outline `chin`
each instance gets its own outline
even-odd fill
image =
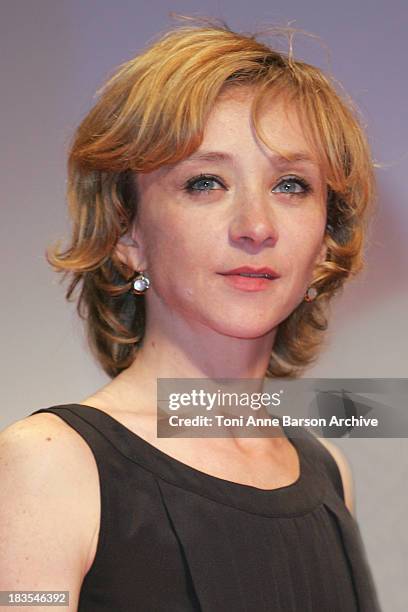
[[[262,321],[249,323],[248,321],[243,321],[235,322],[230,320],[224,324],[218,323],[218,325],[214,328],[217,332],[227,336],[244,339],[254,339],[263,337],[273,332],[276,328],[278,324]]]

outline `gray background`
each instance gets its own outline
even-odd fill
[[[310,377],[405,377],[407,373],[407,243],[404,237],[408,219],[407,194],[408,123],[407,119],[408,81],[406,72],[408,11],[406,0],[379,1],[275,0],[176,1],[84,0],[2,0],[0,7],[1,114],[2,161],[0,165],[1,189],[2,381],[3,400],[0,421],[1,428],[39,408],[81,400],[108,381],[88,352],[73,305],[65,304],[63,288],[43,257],[45,246],[68,231],[68,218],[65,202],[65,161],[68,142],[73,130],[93,102],[94,93],[114,67],[139,52],[149,39],[172,23],[168,11],[225,18],[231,28],[246,31],[273,25],[291,24],[319,36],[331,51],[330,67],[324,45],[298,35],[295,39],[295,55],[331,71],[356,101],[364,117],[375,158],[383,167],[378,171],[380,202],[367,256],[367,270],[349,286],[333,306],[328,345],[317,366],[309,371]],[[352,466],[356,487],[358,519],[385,612],[405,611],[408,607],[406,556],[408,552],[407,515],[408,439],[344,439],[338,440]]]

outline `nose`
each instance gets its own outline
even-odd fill
[[[249,202],[247,197],[245,202],[235,203],[233,218],[231,220],[229,233],[231,241],[237,245],[251,249],[268,246],[274,246],[278,238],[277,222],[272,209],[272,202],[258,197],[253,197]]]

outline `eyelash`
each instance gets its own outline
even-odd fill
[[[203,194],[207,194],[212,191],[216,191],[213,189],[197,189],[193,187],[196,183],[204,180],[217,182],[222,185],[221,181],[217,176],[206,174],[200,174],[200,175],[193,177],[186,182],[183,188],[188,194],[195,196],[199,196]],[[287,192],[286,195],[303,197],[312,191],[311,185],[305,180],[293,175],[289,175],[282,178],[275,188],[286,182],[289,183],[296,183],[302,187],[303,191],[299,192]],[[283,194],[286,192],[277,192]]]

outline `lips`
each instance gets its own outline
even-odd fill
[[[234,275],[251,278],[270,278],[268,279],[278,278],[280,275],[270,267],[264,267],[256,268],[249,266],[242,266],[225,272],[219,273],[226,276]]]

